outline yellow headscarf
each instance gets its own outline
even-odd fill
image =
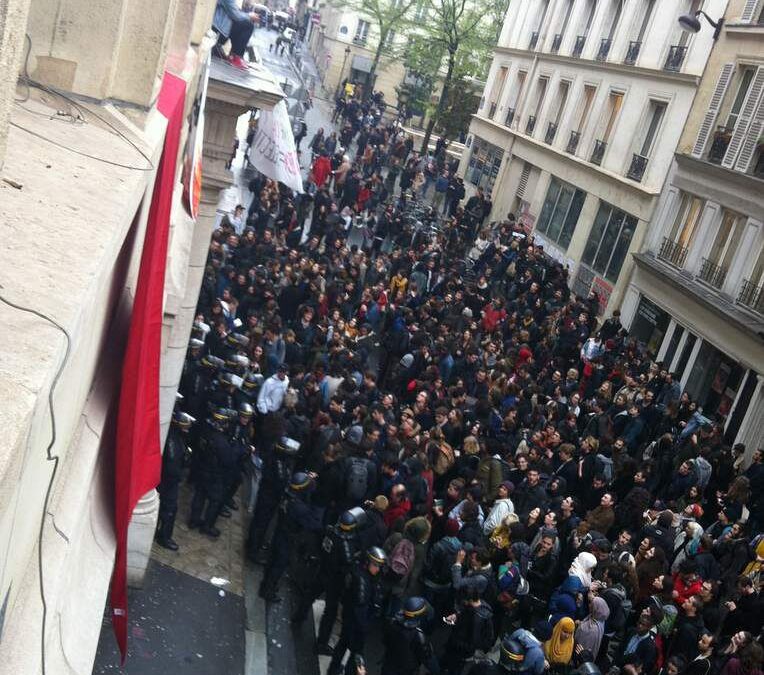
[[[566,665],[571,661],[574,648],[574,640],[575,622],[570,617],[562,617],[554,627],[551,638],[544,643],[544,651],[547,659],[551,665]],[[567,632],[570,636],[566,639],[562,638],[563,631]]]
[[[764,567],[764,538],[762,538],[757,545],[755,550],[756,558],[747,564],[743,571],[743,575],[747,576],[753,579],[755,584],[759,582],[758,578],[761,574]]]

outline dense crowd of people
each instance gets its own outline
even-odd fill
[[[491,202],[480,192],[462,205],[465,194],[443,140],[431,154],[416,153],[412,138],[381,117],[379,99],[339,101],[335,116],[340,132],[316,133],[309,145],[313,158],[304,196],[259,175],[253,179],[251,204],[225,217],[214,233],[176,412],[165,452],[157,542],[172,549],[178,485],[189,446],[194,497],[188,522],[206,536],[217,538],[216,520],[247,504],[252,513],[246,554],[265,569],[260,594],[269,603],[280,602],[279,587],[294,558],[291,580],[299,589],[292,621],[305,621],[316,598],[325,597],[316,649],[332,656],[328,673],[365,673],[364,647],[371,630],[384,635],[383,675],[521,672],[695,675],[761,675],[764,456],[761,449],[728,446],[722,420],[706,417],[672,374],[622,328],[617,311],[600,323],[598,297],[575,297],[568,288],[567,272],[512,219],[486,224]],[[337,616],[342,626],[337,644],[329,645]]]

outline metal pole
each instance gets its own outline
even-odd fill
[[[344,54],[344,57],[335,92],[335,99],[339,97],[339,94],[343,76],[348,57],[351,51],[349,47],[346,47]]]

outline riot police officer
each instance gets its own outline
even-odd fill
[[[420,668],[423,664],[431,675],[438,675],[440,671],[432,646],[423,629],[423,625],[433,611],[425,599],[415,596],[405,600],[403,607],[387,625],[384,636],[385,650],[382,668],[382,675],[414,675],[420,672]]]
[[[158,489],[160,500],[157,529],[155,539],[159,545],[173,551],[177,551],[179,547],[172,537],[178,506],[178,493],[188,449],[184,438],[195,421],[193,417],[184,412],[176,410],[173,415],[162,458],[162,466],[161,479]]]
[[[342,659],[348,649],[351,654],[351,662],[355,655],[363,653],[366,638],[370,630],[373,618],[380,613],[382,604],[381,572],[387,562],[387,557],[382,548],[372,547],[366,551],[365,561],[354,569],[342,599],[342,629],[339,640],[333,649],[333,654],[327,675],[340,675]]]
[[[231,442],[234,446],[236,455],[239,459],[239,469],[233,474],[229,483],[226,488],[226,493],[223,506],[221,510],[221,516],[230,518],[230,510],[239,510],[234,498],[242,480],[242,472],[252,449],[254,407],[245,401],[238,406],[238,422],[234,424],[231,436]]]
[[[306,618],[313,603],[321,594],[325,594],[325,606],[319,626],[316,648],[319,654],[332,655],[333,651],[328,642],[335,622],[346,576],[354,567],[360,555],[358,536],[365,514],[362,508],[358,507],[342,513],[336,525],[330,525],[323,540],[319,573],[314,580],[312,587],[301,594],[297,610],[292,618],[293,622],[300,623]]]
[[[210,394],[210,405],[213,406],[226,408],[235,410],[237,407],[237,392],[243,381],[241,377],[229,372],[221,373]]]
[[[310,498],[315,486],[313,476],[303,472],[296,472],[290,481],[283,500],[279,508],[279,514],[270,555],[264,574],[259,593],[268,602],[280,602],[281,598],[277,594],[278,583],[289,563],[291,553],[303,533],[321,532],[324,510],[311,504]]]
[[[192,500],[189,527],[193,529],[199,527],[201,532],[213,538],[217,538],[221,534],[215,525],[225,493],[225,483],[229,468],[235,457],[228,433],[229,424],[235,412],[224,408],[216,408],[212,413],[208,421],[208,428],[202,439],[194,494]]]
[[[257,555],[265,537],[268,526],[280,502],[291,476],[295,457],[299,449],[299,445],[292,444],[291,439],[283,439],[269,452],[260,453],[263,460],[262,473],[257,502],[249,527],[247,547],[247,557],[253,562],[257,562]]]
[[[198,420],[203,420],[208,413],[208,402],[211,391],[219,370],[223,368],[224,362],[214,355],[206,354],[200,359],[198,368],[191,372],[179,391],[184,397],[184,407],[187,412]],[[202,431],[202,425],[198,424],[192,428],[188,438],[188,443],[192,448],[196,448],[199,442]],[[200,454],[195,453],[192,462],[191,472],[193,481],[196,474],[196,468],[195,463]]]
[[[507,634],[502,640],[499,655],[499,660],[497,664],[490,661],[486,661],[475,665],[468,671],[468,675],[506,675],[506,673],[525,673],[529,675],[542,675],[545,669],[545,660],[542,645],[530,632],[524,629],[518,629],[511,634]]]

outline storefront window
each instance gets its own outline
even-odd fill
[[[633,336],[645,344],[647,350],[651,355],[655,356],[660,348],[670,320],[670,315],[662,310],[647,298],[641,297],[636,314],[629,332]]]
[[[562,248],[567,249],[578,220],[582,206],[586,197],[586,193],[553,177],[550,184],[536,229]]]
[[[637,225],[637,218],[602,201],[599,210],[595,218],[582,258],[583,262],[605,278],[614,283],[616,282]]]
[[[466,175],[469,182],[478,187],[482,187],[489,195],[498,175],[504,152],[502,149],[475,136]]]

